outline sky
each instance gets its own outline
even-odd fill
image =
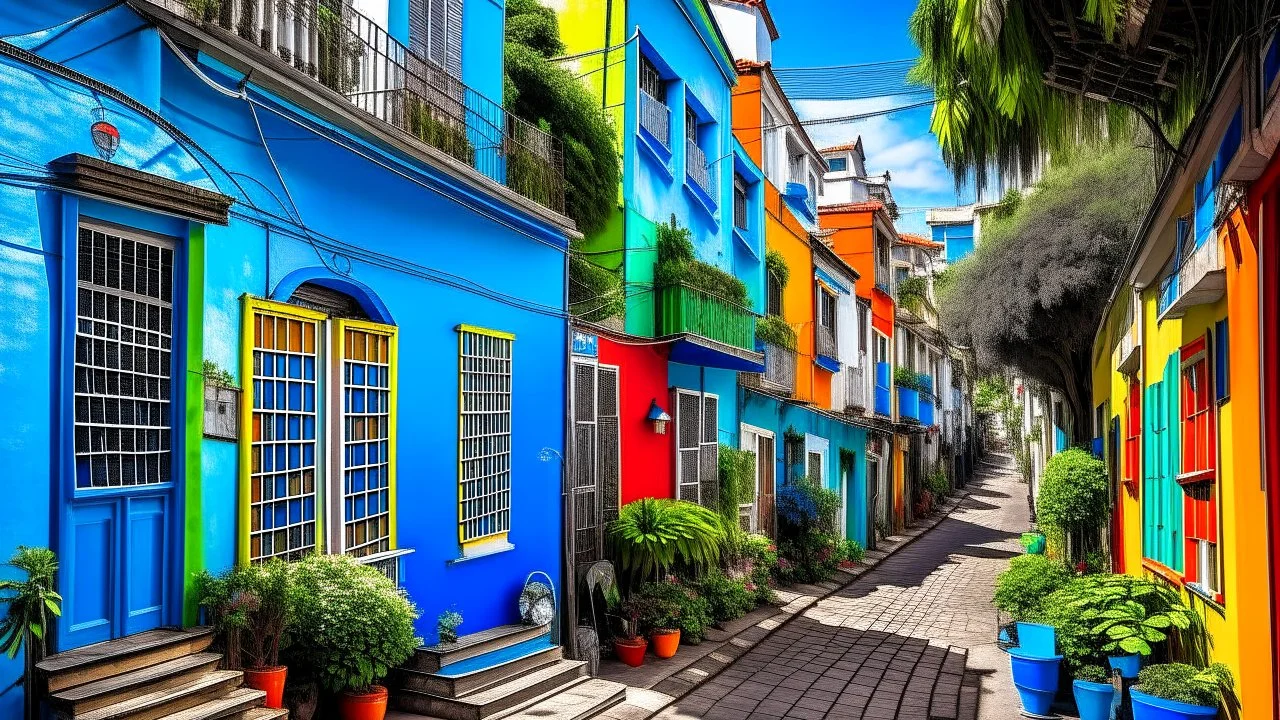
[[[772,0],[768,5],[781,36],[773,45],[774,68],[821,67],[910,59],[919,54],[907,32],[907,21],[916,5],[916,0]],[[897,224],[901,232],[927,233],[924,209],[971,202],[970,191],[957,196],[951,174],[942,161],[935,137],[929,133],[930,107],[889,114],[849,123],[807,126],[808,131],[818,148],[849,142],[861,134],[866,154],[868,175],[890,171],[892,192],[903,213]],[[813,100],[793,101],[798,115],[803,119],[853,115],[910,104],[915,98],[886,97],[857,100]]]

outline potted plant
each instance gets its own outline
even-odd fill
[[[1042,655],[1037,651],[1019,647],[1013,647],[1006,650],[1010,657],[1013,680],[1025,713],[1035,716],[1047,716],[1057,691],[1059,682],[1059,667],[1062,660],[1062,655]]]
[[[311,555],[293,565],[293,573],[297,595],[293,652],[326,691],[338,695],[336,704],[343,720],[382,720],[387,712],[388,690],[378,683],[394,668],[406,661],[422,643],[413,631],[418,612],[406,597],[385,575],[345,555]]]
[[[1189,720],[1193,718],[1217,718],[1223,693],[1231,690],[1235,684],[1229,669],[1218,662],[1203,670],[1180,663],[1150,665],[1139,672],[1138,683],[1131,690],[1133,720]]]
[[[438,642],[443,643],[453,643],[457,641],[458,637],[457,629],[463,622],[463,616],[455,610],[451,609],[439,614],[437,621]]]
[[[713,510],[686,501],[646,498],[624,505],[611,525],[609,533],[612,553],[620,569],[628,572],[633,580],[649,577],[661,577],[663,571],[677,563],[696,569],[713,565],[718,562],[726,534],[719,515]]]
[[[242,669],[246,686],[266,692],[265,706],[272,709],[281,709],[288,667],[280,663],[280,651],[285,644],[293,613],[293,597],[288,565],[280,560],[274,559],[264,564],[235,568],[219,577],[204,571],[196,580],[196,593],[209,621],[219,636],[225,648],[225,663],[229,669]]]
[[[1085,665],[1076,670],[1073,685],[1073,694],[1077,707],[1080,720],[1109,720],[1114,697],[1114,688],[1109,680],[1109,673],[1099,665]]]
[[[1120,671],[1124,678],[1137,677],[1142,656],[1151,655],[1152,644],[1166,640],[1169,628],[1188,629],[1191,625],[1194,615],[1172,592],[1149,583],[1137,583],[1126,579],[1104,580],[1082,584],[1078,596],[1069,603],[1070,609],[1078,612],[1079,619],[1099,638],[1102,652],[1107,654],[1110,667]]]
[[[620,604],[618,612],[622,627],[622,633],[613,639],[615,655],[624,663],[632,667],[642,666],[648,643],[640,633],[640,621],[648,612],[649,600],[639,597],[633,597]]]
[[[648,583],[641,588],[640,597],[643,603],[644,613],[640,620],[642,630],[647,631],[656,656],[662,659],[668,659],[676,654],[681,638],[681,623],[682,607],[679,598],[674,594],[683,590],[676,582]]]
[[[0,605],[7,606],[4,618],[0,622],[0,651],[12,660],[25,645],[24,666],[25,703],[24,709],[26,720],[35,720],[38,714],[38,696],[34,689],[34,671],[36,663],[46,655],[51,616],[60,617],[62,598],[54,589],[58,565],[55,554],[47,548],[19,546],[6,564],[26,574],[25,580],[0,580]]]

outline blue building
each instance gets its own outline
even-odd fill
[[[5,484],[10,513],[0,528],[0,555],[7,558],[18,545],[48,546],[58,553],[65,606],[53,652],[196,619],[190,580],[201,570],[316,552],[351,553],[396,577],[422,611],[417,633],[433,643],[438,613],[457,608],[469,633],[517,621],[516,598],[529,573],[543,571],[559,582],[561,467],[541,459],[563,453],[566,391],[566,246],[576,233],[563,211],[562,171],[553,141],[501,109],[503,7],[487,0],[412,0],[418,12],[405,0],[318,7],[275,17],[273,4],[49,0],[0,8],[0,106],[6,137],[0,157],[0,389],[14,410],[0,420],[12,482]],[[21,692],[0,695],[0,717],[17,717]],[[0,685],[7,686],[20,674],[21,662],[0,660]],[[205,371],[224,369],[238,389],[219,388]],[[519,152],[527,173],[508,172],[507,161]]]
[[[949,208],[936,208],[928,211],[926,221],[931,230],[931,241],[945,245],[941,259],[948,263],[957,262],[973,252],[977,242],[977,227],[980,221],[974,205]]]

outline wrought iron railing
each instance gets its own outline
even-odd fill
[[[683,285],[675,285],[657,289],[657,335],[664,336],[685,333],[693,334],[745,350],[755,351],[755,315],[748,310],[708,293]]]
[[[686,139],[686,170],[687,176],[715,201],[717,194],[714,190],[715,186],[716,174],[714,165],[710,163],[701,147],[691,139]]]
[[[816,342],[816,353],[821,356],[832,358],[838,357],[838,344],[834,328],[821,325],[817,325]]]
[[[794,391],[796,374],[796,352],[777,345],[766,343],[764,347],[765,365],[765,371],[762,375],[762,379],[765,384],[779,390],[789,393]]]
[[[347,98],[356,107],[462,162],[495,181],[557,212],[564,212],[563,156],[559,141],[537,127],[507,112],[502,106],[469,87],[432,62],[415,54],[376,23],[340,0],[224,0],[214,3],[195,3],[184,0],[148,0],[188,20],[227,31],[283,60],[297,71]]]
[[[1222,268],[1219,258],[1217,238],[1211,235],[1202,241],[1201,245],[1193,250],[1188,256],[1175,266],[1171,273],[1160,281],[1158,304],[1158,313],[1163,314],[1185,294],[1195,287],[1208,273]]]
[[[670,149],[670,109],[665,103],[641,89],[639,93],[639,117],[640,127],[655,139]]]

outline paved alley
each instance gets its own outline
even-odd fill
[[[1012,555],[1022,552],[1017,539],[1027,523],[1025,486],[1019,482],[1009,458],[995,457],[995,464],[984,464],[978,478],[968,486],[969,497],[935,529],[833,595],[822,600],[748,652],[727,669],[659,714],[661,719],[706,718],[713,720],[839,719],[844,720],[1004,719],[1018,715],[1006,657],[995,647],[996,617],[991,601],[994,580]]]

